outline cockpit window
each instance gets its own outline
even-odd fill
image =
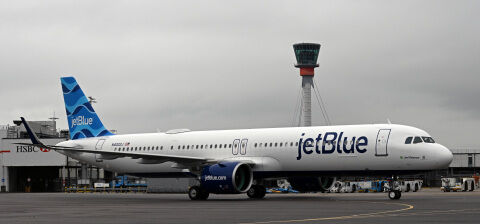
[[[421,143],[423,142],[421,138],[417,136],[414,138],[413,144],[414,142],[414,144]]]
[[[436,142],[432,139],[434,138],[422,136],[423,141],[426,143],[434,143]]]
[[[405,144],[411,144],[413,137],[407,137],[405,141]]]

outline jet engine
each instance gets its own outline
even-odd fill
[[[208,166],[203,168],[200,183],[202,188],[206,191],[210,193],[221,194],[244,193],[248,191],[252,185],[253,181],[253,173],[251,167],[247,164],[240,162],[221,162],[221,163]]]
[[[293,189],[298,191],[301,192],[325,192],[331,189],[336,181],[336,177],[290,177],[292,178],[288,178],[288,180]]]

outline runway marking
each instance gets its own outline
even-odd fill
[[[467,213],[471,213],[480,211],[480,208],[473,208],[471,209],[464,209],[444,210],[439,210],[420,212],[409,213],[395,214],[385,214],[370,216],[373,217],[385,217],[404,216],[426,215],[445,214],[452,214]]]
[[[392,210],[378,212],[368,213],[352,215],[343,216],[329,217],[317,218],[301,219],[283,220],[265,221],[246,223],[240,223],[243,224],[256,224],[277,223],[281,223],[302,222],[316,221],[333,220],[351,219],[358,218],[363,218],[379,216],[379,217],[385,215],[389,213],[400,212],[410,210],[414,208],[414,206],[409,204],[401,203],[376,202],[364,201],[360,201],[362,202],[373,203],[377,203],[393,205],[401,205],[406,207],[407,208]]]

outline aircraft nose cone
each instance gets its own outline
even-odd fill
[[[445,168],[449,166],[453,159],[453,155],[451,151],[447,148],[441,145],[441,151],[439,161],[439,165],[440,165]]]

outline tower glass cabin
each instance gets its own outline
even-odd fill
[[[321,44],[311,43],[299,43],[293,45],[294,50],[297,62],[298,63],[294,66],[299,68],[306,67],[318,67],[317,61],[320,48]]]

